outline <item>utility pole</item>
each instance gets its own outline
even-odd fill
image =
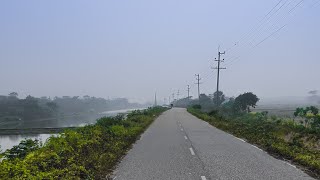
[[[154,106],[157,106],[157,94],[155,92],[155,99]]]
[[[188,95],[187,99],[189,100],[190,98],[190,87],[191,86],[187,85],[187,89]]]
[[[173,101],[174,102],[175,101],[174,94],[175,93],[172,93]]]
[[[217,67],[213,69],[217,69],[217,82],[216,97],[217,95],[216,100],[216,104],[218,107],[219,103],[219,94],[218,96],[219,90],[219,86],[220,70],[223,69],[227,69],[225,68],[220,67],[220,63],[225,61],[223,60],[225,59],[221,60],[221,55],[225,55],[225,50],[222,54],[222,52],[220,52],[220,48],[218,48],[218,59],[214,58],[216,59],[214,60],[218,62],[218,67]]]
[[[177,96],[177,100],[179,100],[180,91],[178,89]]]
[[[195,74],[197,82],[196,84],[198,85],[198,98],[200,102],[200,83],[201,77],[200,79],[200,74]]]

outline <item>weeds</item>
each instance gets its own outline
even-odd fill
[[[294,123],[293,121],[280,119],[275,117],[267,118],[266,113],[256,113],[240,114],[230,117],[222,115],[218,112],[205,113],[198,109],[190,108],[189,107],[188,112],[218,128],[235,135],[235,136],[246,139],[250,143],[258,145],[266,151],[272,154],[285,159],[290,160],[294,163],[304,167],[315,177],[320,178],[320,133],[319,129],[308,128],[300,124]]]
[[[0,179],[102,179],[110,172],[118,161],[127,151],[130,147],[137,139],[142,132],[151,124],[156,117],[166,110],[166,108],[156,107],[141,111],[134,111],[125,118],[122,116],[117,116],[113,118],[107,117],[99,119],[96,124],[78,128],[74,130],[67,130],[58,136],[52,136],[44,145],[40,147],[37,141],[29,140],[22,141],[19,145],[3,153],[4,159],[0,164]]]

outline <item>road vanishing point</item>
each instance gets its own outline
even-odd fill
[[[273,157],[257,147],[218,129],[188,113],[185,109],[179,108],[174,108],[165,112],[155,120],[123,159],[115,170],[113,175],[113,179],[118,180],[213,180],[217,179],[258,180],[270,179],[279,180],[295,180],[314,179],[293,165]]]

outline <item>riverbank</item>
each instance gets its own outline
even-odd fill
[[[55,134],[60,133],[68,129],[74,129],[77,127],[63,127],[59,128],[35,128],[17,129],[0,129],[0,135],[24,135],[47,134]]]
[[[100,179],[105,178],[108,173],[110,173],[114,166],[118,161],[127,151],[140,135],[153,121],[159,115],[167,109],[160,107],[156,107],[141,111],[134,111],[127,115],[126,119],[121,116],[100,118],[95,125],[90,125],[72,130],[66,130],[58,136],[49,138],[46,144],[42,146],[36,143],[31,147],[26,147],[22,152],[18,151],[8,151],[3,154],[5,159],[0,164],[0,179]],[[11,152],[12,154],[7,154]]]
[[[258,146],[262,149],[275,157],[289,162],[295,165],[310,175],[318,179],[320,179],[320,135],[319,131],[312,130],[305,127],[292,121],[287,121],[280,118],[270,119],[260,113],[240,115],[235,117],[225,117],[216,112],[217,113],[205,113],[198,109],[188,108],[188,112],[218,128],[227,132],[250,143]]]

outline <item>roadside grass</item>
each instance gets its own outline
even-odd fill
[[[250,143],[257,145],[274,156],[290,161],[298,166],[313,177],[319,179],[320,177],[320,131],[315,129],[307,128],[299,124],[292,121],[273,117],[274,118],[268,118],[260,113],[244,114],[236,116],[224,116],[217,113],[212,114],[203,112],[200,109],[188,108],[188,112],[218,128],[245,140]]]
[[[138,111],[134,111],[125,118],[121,115],[114,117],[105,117],[98,120],[96,124],[65,131],[57,136],[50,137],[46,143],[42,145],[35,141],[29,140],[22,141],[19,145],[1,154],[4,158],[0,165],[0,179],[106,179],[106,175],[110,174],[117,162],[124,156],[131,146],[154,120],[158,116],[167,109],[160,107],[154,107],[146,110]]]

